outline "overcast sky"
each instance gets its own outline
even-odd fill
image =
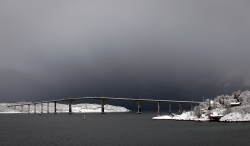
[[[215,0],[203,1],[197,0],[149,1],[145,0],[105,1],[101,0],[69,1],[56,0],[52,1],[14,0],[0,0],[0,102],[36,101],[83,96],[105,96],[141,98],[172,99],[195,100],[202,101],[202,97],[209,98],[224,94],[230,94],[234,91],[241,90],[249,90],[250,84],[250,0]]]

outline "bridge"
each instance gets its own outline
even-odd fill
[[[23,112],[23,106],[27,105],[28,107],[28,113],[30,113],[30,105],[34,105],[34,113],[36,113],[36,104],[41,104],[41,113],[43,113],[43,103],[47,103],[47,113],[49,113],[49,103],[54,103],[54,114],[58,113],[57,112],[56,105],[57,102],[68,102],[69,106],[69,110],[68,113],[71,114],[72,114],[72,110],[71,105],[73,101],[81,100],[86,99],[93,99],[101,101],[101,114],[104,114],[104,102],[108,100],[120,100],[136,102],[138,103],[138,110],[137,114],[142,114],[142,108],[141,110],[142,104],[142,103],[147,102],[158,102],[158,115],[162,114],[161,113],[161,103],[164,102],[168,102],[169,104],[169,113],[171,113],[171,103],[179,103],[179,112],[181,115],[182,111],[182,105],[183,103],[187,103],[191,104],[191,112],[193,109],[193,104],[198,104],[203,102],[195,101],[190,101],[174,100],[170,100],[144,99],[125,98],[121,98],[105,97],[80,97],[76,98],[71,98],[52,100],[39,102],[35,102],[26,104],[15,104],[7,106],[7,107],[11,107],[15,109],[16,109],[17,105],[21,107],[21,111]]]

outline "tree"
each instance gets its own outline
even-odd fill
[[[235,99],[239,102],[240,101],[238,97],[241,95],[241,91],[240,90],[236,92],[232,92],[234,93],[232,94],[234,99]]]

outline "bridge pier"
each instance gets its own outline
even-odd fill
[[[23,112],[23,105],[21,105],[21,112]]]
[[[47,114],[49,114],[49,102],[47,102]]]
[[[182,114],[182,103],[179,103],[179,114]]]
[[[171,114],[171,102],[169,102],[169,114]]]
[[[105,114],[104,109],[104,100],[102,98],[101,103],[101,114]]]
[[[72,114],[72,110],[71,103],[72,105],[72,100],[69,100],[69,110],[68,114]]]
[[[158,115],[161,115],[161,110],[160,107],[161,109],[160,102],[161,101],[158,101]]]
[[[34,103],[34,114],[36,114],[36,103]]]
[[[138,110],[137,114],[142,114],[141,107],[141,102],[138,102]]]
[[[43,112],[43,103],[41,101],[41,115]]]
[[[28,113],[30,113],[30,104],[28,104]]]
[[[57,114],[56,105],[56,101],[54,101],[54,114]]]

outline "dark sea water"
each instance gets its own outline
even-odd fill
[[[150,145],[154,146],[161,145],[176,145],[180,146],[189,145],[220,145],[227,146],[231,145],[244,146],[250,145],[250,123],[231,123],[209,122],[176,121],[160,120],[151,120],[152,117],[157,115],[155,113],[148,112],[138,116],[136,113],[108,113],[104,115],[98,114],[87,114],[87,118],[85,121],[82,114],[55,114],[45,114],[41,115],[35,114],[0,114],[0,146],[16,146],[14,145],[25,146],[53,145],[64,146],[91,145],[112,145],[116,146],[127,145],[132,145],[136,146],[145,145]]]

